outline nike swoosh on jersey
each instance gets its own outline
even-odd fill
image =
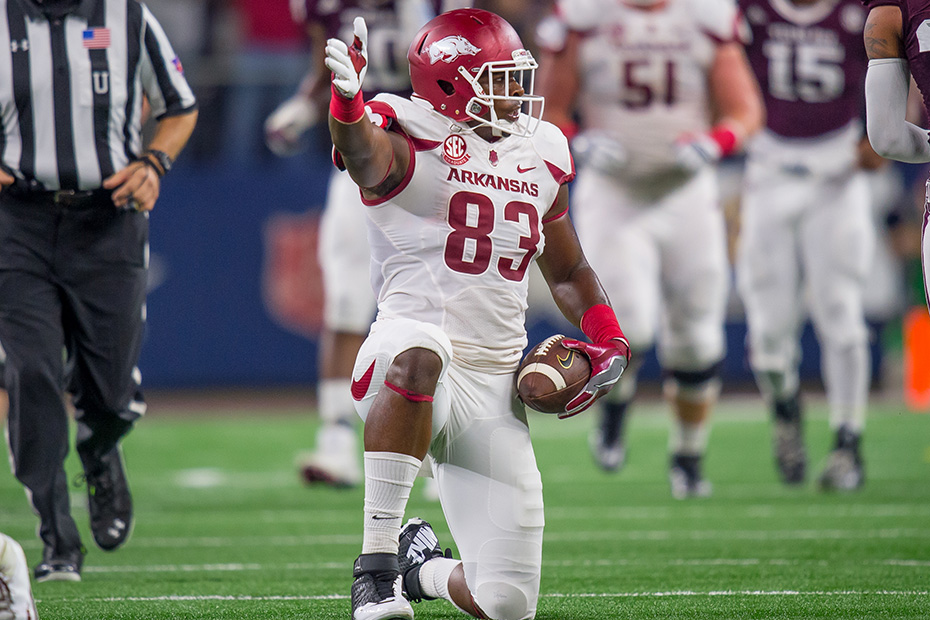
[[[369,388],[372,379],[376,361],[372,361],[372,363],[360,379],[357,380],[353,378],[351,384],[351,393],[354,400],[359,401],[365,396]]]
[[[574,352],[570,351],[563,357],[557,354],[556,356],[561,366],[566,369],[570,368],[573,362],[573,358]]]
[[[522,174],[530,171],[536,169],[536,166],[524,168],[518,165],[517,168],[517,172]]]

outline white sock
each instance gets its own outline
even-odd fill
[[[835,431],[843,426],[860,435],[865,425],[871,367],[869,350],[867,343],[860,343],[843,348],[826,345],[823,349],[823,374],[830,408],[829,419],[830,428]]]
[[[405,509],[415,477],[421,466],[421,461],[413,456],[389,452],[366,452],[364,456],[365,478],[365,490],[364,523],[362,553],[387,553],[396,554],[398,550],[398,538]]]
[[[419,580],[422,593],[426,596],[433,598],[440,598],[451,601],[448,584],[451,574],[456,567],[460,565],[461,561],[448,558],[434,558],[424,563],[420,569],[419,574]]]
[[[679,454],[691,456],[702,456],[706,447],[708,435],[706,422],[692,423],[676,419],[673,421],[673,429],[670,438],[670,449],[673,454]]]
[[[320,418],[325,424],[344,423],[355,426],[359,419],[358,415],[355,409],[351,394],[351,378],[333,378],[331,379],[324,379],[319,382],[317,388],[318,406]]]

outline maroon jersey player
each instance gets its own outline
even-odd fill
[[[914,163],[930,161],[930,137],[928,131],[904,120],[911,74],[923,97],[925,107],[930,107],[930,54],[930,3],[926,0],[872,0],[865,3],[871,8],[864,31],[865,47],[870,60],[866,83],[867,126],[869,138],[876,151],[887,158]],[[930,238],[927,233],[930,226],[930,211],[925,204],[922,232],[922,261],[924,270],[925,292],[930,290]],[[930,307],[930,295],[926,300]]]

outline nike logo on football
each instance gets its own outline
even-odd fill
[[[536,166],[524,168],[518,165],[517,168],[517,172],[522,174],[530,171],[536,169]]]
[[[372,361],[372,363],[360,379],[357,380],[353,378],[351,384],[351,392],[352,396],[355,401],[361,401],[367,393],[372,379],[376,361]]]
[[[573,362],[573,358],[574,352],[570,350],[564,357],[557,355],[556,356],[561,366],[566,369],[570,368]]]

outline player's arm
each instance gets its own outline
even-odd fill
[[[279,156],[288,156],[299,152],[301,136],[321,119],[328,99],[329,81],[329,72],[324,63],[325,30],[320,22],[311,22],[305,27],[311,50],[309,67],[300,84],[296,93],[279,105],[267,118],[264,126],[266,142],[270,149]]]
[[[556,203],[550,210],[550,219],[544,220],[543,230],[546,240],[546,248],[538,264],[559,309],[568,320],[581,328],[592,343],[569,339],[563,340],[563,346],[583,352],[590,359],[592,370],[590,381],[558,417],[568,417],[584,411],[616,384],[630,360],[630,349],[598,278],[586,260],[568,213],[568,185],[562,185]]]
[[[161,178],[165,175],[184,147],[192,134],[198,118],[197,108],[175,115],[165,116],[157,122],[153,136],[146,149],[139,159],[135,160],[103,181],[102,187],[115,190],[112,194],[113,203],[119,208],[133,208],[139,211],[152,211],[160,193]]]
[[[363,18],[357,17],[354,22],[355,36],[351,47],[337,39],[331,39],[327,42],[325,64],[332,73],[332,92],[330,104],[329,127],[334,146],[341,156],[347,170],[366,197],[373,198],[383,196],[398,186],[404,177],[410,162],[410,153],[406,139],[398,133],[377,127],[367,120],[361,87],[367,68],[367,28]]]
[[[609,304],[608,298],[594,272],[587,262],[574,228],[568,215],[568,185],[562,185],[555,203],[544,221],[543,230],[546,241],[545,250],[537,263],[549,286],[553,298],[563,315],[575,326],[579,326],[584,312],[594,305],[601,304]]]
[[[908,95],[910,84],[909,66],[904,56],[902,16],[899,7],[885,5],[873,8],[870,12],[864,30],[864,43],[869,60],[865,84],[867,132],[870,143],[877,153],[884,157],[910,163],[930,162],[930,137],[926,130],[906,121]]]
[[[762,128],[765,121],[765,114],[762,96],[743,47],[738,41],[718,45],[717,52],[709,75],[710,90],[716,113],[716,127],[728,127],[735,135],[734,150],[738,150],[745,139]]]
[[[579,36],[578,32],[570,31],[565,34],[561,49],[556,49],[544,47],[541,52],[539,67],[537,74],[538,93],[546,99],[543,119],[557,125],[570,141],[577,131],[573,117],[575,100],[579,85],[577,66],[577,55]],[[554,28],[559,26],[553,23]]]
[[[695,169],[707,163],[712,163],[739,151],[747,138],[762,128],[766,119],[762,95],[747,58],[742,44],[738,40],[718,44],[708,75],[708,86],[714,113],[714,125],[706,134],[691,137],[680,145],[678,155],[679,162],[685,167]]]

